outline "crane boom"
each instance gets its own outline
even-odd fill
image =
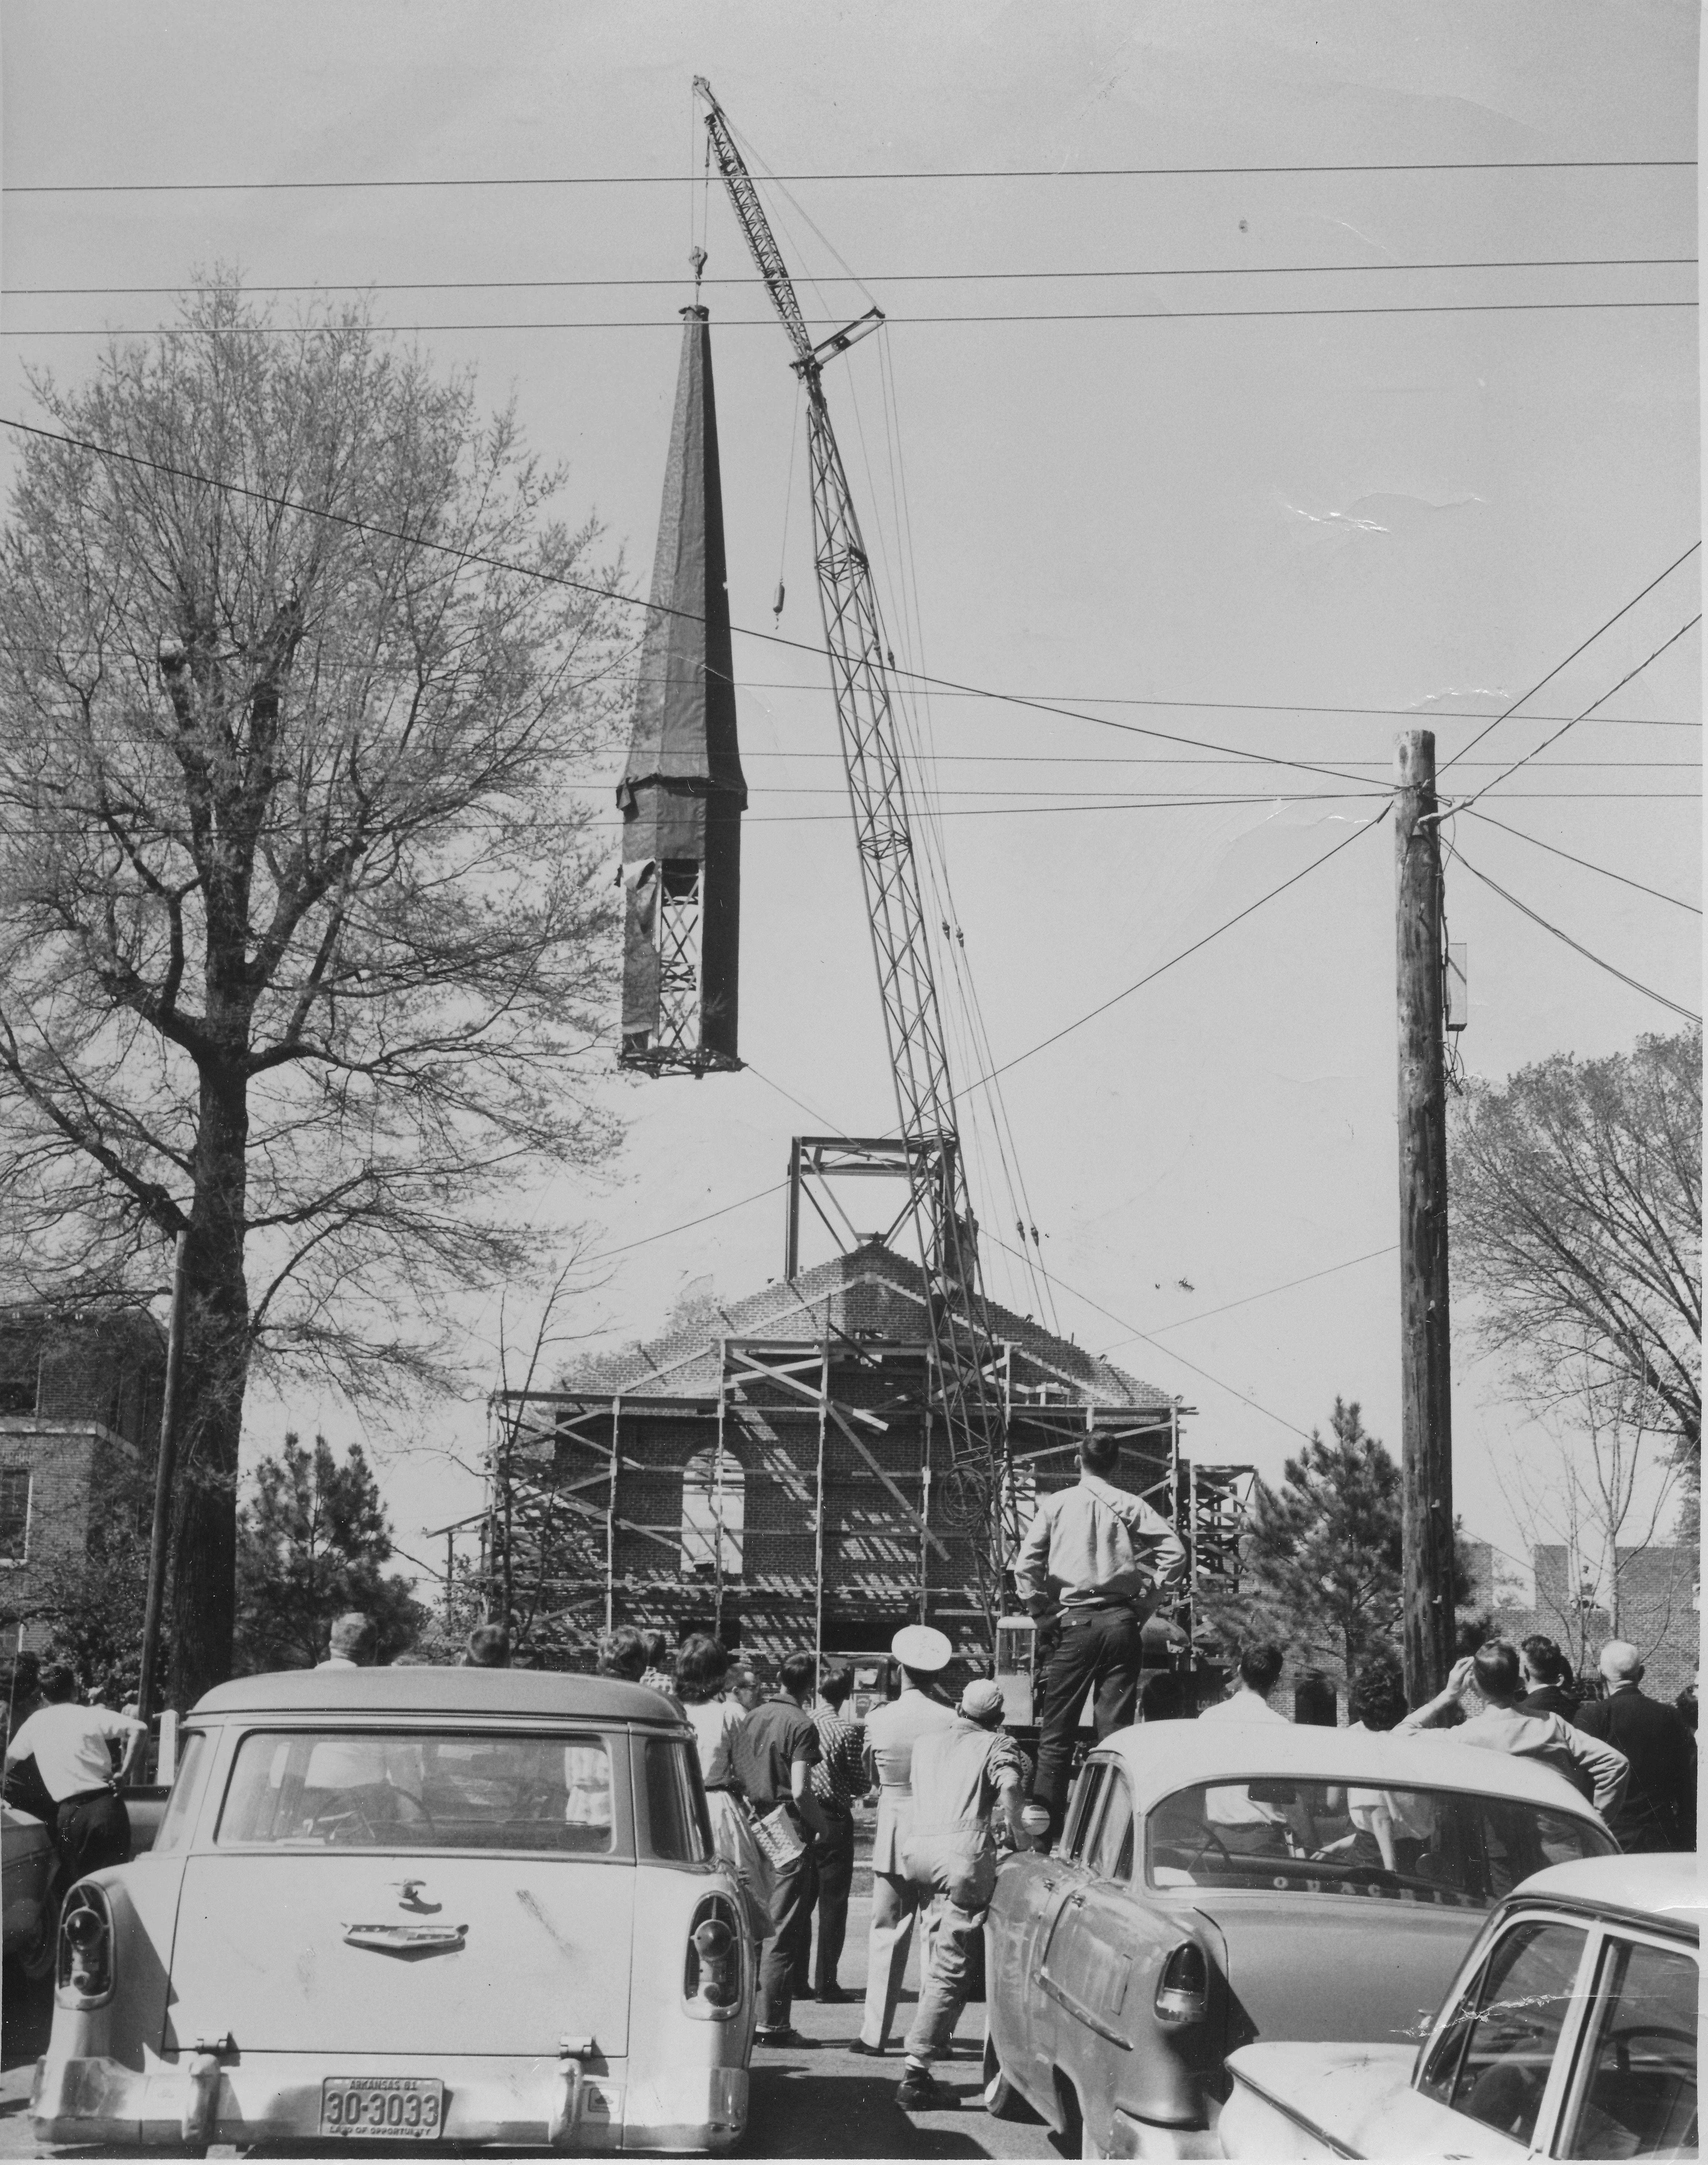
[[[815,346],[753,181],[708,83],[702,76],[694,85],[705,103],[711,144],[749,250],[793,348],[806,397],[817,577],[901,1135],[918,1148],[921,1172],[913,1183],[913,1214],[928,1282],[928,1331],[954,1467],[1001,1556],[1005,1482],[1001,1478],[1004,1426],[949,1068],[892,708],[885,642],[869,559],[823,393],[822,366],[883,322],[878,308]]]

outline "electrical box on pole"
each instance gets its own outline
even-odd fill
[[[1447,959],[1443,940],[1443,882],[1432,731],[1405,732],[1397,740],[1395,809],[1403,1523],[1403,1654],[1406,1695],[1414,1706],[1441,1690],[1452,1662],[1454,1618],[1446,1095]]]

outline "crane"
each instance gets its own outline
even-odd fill
[[[927,1283],[929,1347],[963,1514],[981,1519],[999,1556],[1013,1529],[1012,1483],[1006,1479],[1003,1408],[992,1374],[993,1356],[970,1206],[892,707],[887,654],[870,565],[827,403],[823,368],[884,323],[878,307],[815,344],[752,178],[707,80],[695,77],[713,152],[749,250],[791,345],[805,397],[817,580],[902,1140],[910,1157],[912,1214]]]

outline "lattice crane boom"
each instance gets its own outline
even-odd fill
[[[823,365],[883,323],[877,308],[815,345],[783,258],[728,122],[704,78],[696,78],[713,151],[752,255],[791,342],[806,396],[817,578],[901,1133],[921,1146],[926,1172],[914,1185],[914,1214],[928,1283],[930,1338],[954,1469],[974,1484],[996,1546],[1001,1547],[1003,1422],[948,1062],[891,701],[886,644],[867,552],[823,392]]]

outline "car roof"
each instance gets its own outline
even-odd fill
[[[1572,1812],[1600,1825],[1598,1815],[1564,1776],[1534,1761],[1450,1741],[1447,1731],[1395,1735],[1356,1727],[1331,1728],[1261,1720],[1180,1720],[1143,1724],[1105,1737],[1096,1749],[1118,1756],[1129,1772],[1141,1811],[1185,1785],[1222,1780],[1295,1777],[1336,1783],[1351,1782],[1465,1791],[1521,1800]]]
[[[1509,1904],[1537,1895],[1595,1910],[1615,1910],[1653,1919],[1668,1927],[1700,1936],[1700,1917],[1705,1905],[1695,1852],[1672,1852],[1606,1857],[1548,1867],[1528,1878],[1508,1898]]]
[[[265,1673],[234,1679],[207,1692],[192,1710],[192,1716],[236,1714],[497,1715],[529,1718],[679,1723],[681,1717],[664,1695],[636,1683],[567,1672],[410,1665],[402,1667],[327,1667]]]

